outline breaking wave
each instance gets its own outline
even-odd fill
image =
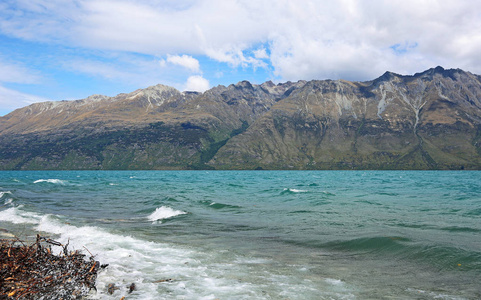
[[[186,212],[178,210],[175,210],[169,207],[165,206],[161,206],[148,216],[148,219],[153,222],[159,221],[170,218],[180,215],[187,214]]]
[[[34,183],[43,183],[43,182],[55,184],[65,185],[67,181],[62,180],[58,179],[40,179],[33,182]]]
[[[235,265],[222,263],[201,252],[167,244],[147,241],[124,235],[114,234],[95,226],[75,226],[65,222],[57,216],[49,214],[43,215],[24,211],[19,207],[0,211],[0,221],[29,224],[36,230],[48,234],[54,234],[53,238],[64,245],[69,244],[69,249],[86,250],[94,255],[96,260],[109,266],[98,274],[96,285],[97,292],[89,295],[89,299],[118,299],[129,295],[135,299],[211,299],[220,298],[247,299],[246,292],[251,298],[265,299],[262,293],[249,283],[223,276],[219,276],[219,270],[232,270],[236,274],[242,274],[247,271],[240,265]],[[187,213],[167,207],[160,207],[148,218],[159,219]],[[135,294],[130,295],[127,288],[120,288],[111,295],[107,292],[109,284],[114,284],[118,287],[126,286],[133,282],[137,286]],[[61,253],[62,247],[53,246],[51,250],[55,253]]]
[[[289,194],[302,193],[306,193],[310,191],[306,190],[296,189],[290,188],[284,188],[281,194]]]
[[[11,194],[11,192],[10,191],[6,191],[4,192],[0,192],[0,199],[3,198],[4,195]]]

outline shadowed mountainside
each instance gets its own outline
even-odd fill
[[[203,93],[180,92],[173,88],[159,85],[112,97],[94,95],[82,100],[38,103],[22,108],[0,118],[0,169],[240,169],[481,169],[481,77],[458,69],[445,70],[438,67],[412,76],[403,76],[388,72],[373,81],[355,82],[335,80],[289,82],[276,85],[270,81],[257,86],[245,81],[227,87],[219,85]]]

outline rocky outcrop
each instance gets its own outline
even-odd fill
[[[326,81],[311,81],[285,99],[272,106],[269,112],[260,118],[243,134],[233,138],[220,150],[211,162],[212,167],[221,168],[333,169],[479,169],[481,165],[480,152],[481,82],[480,77],[460,70],[446,70],[438,67],[412,76],[403,76],[388,72],[376,80],[368,82]]]
[[[463,169],[481,169],[481,77],[458,69],[446,70],[438,67],[412,76],[404,76],[388,72],[373,81],[364,82],[334,81],[330,80],[275,84],[271,82],[255,85],[245,81],[227,87],[219,86],[202,93],[180,92],[170,87],[159,85],[112,97],[95,95],[83,100],[37,103],[15,111],[0,119],[0,169],[187,169],[204,168],[227,169]]]

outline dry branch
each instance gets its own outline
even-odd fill
[[[74,251],[68,251],[67,246],[55,241],[37,235],[37,241],[30,245],[25,245],[21,240],[0,240],[0,299],[80,299],[88,294],[91,289],[95,289],[95,283],[100,264],[91,255],[87,260],[84,254]],[[52,254],[51,245],[62,247],[62,253],[56,255]]]

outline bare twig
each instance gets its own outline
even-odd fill
[[[67,246],[56,241],[37,235],[36,241],[31,245],[26,245],[18,239],[12,240],[0,240],[0,299],[10,298],[15,299],[80,299],[85,296],[89,289],[95,289],[95,282],[100,263],[94,260],[92,254],[87,250],[91,255],[90,259],[85,259],[85,255],[76,250],[69,253]],[[63,255],[53,255],[49,245],[63,246]]]

